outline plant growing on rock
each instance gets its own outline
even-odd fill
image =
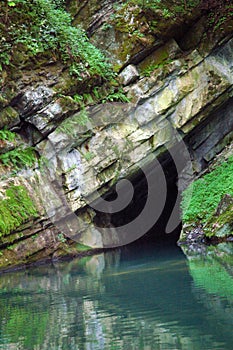
[[[14,230],[18,227],[23,223],[29,219],[37,216],[37,212],[31,199],[27,192],[26,188],[23,186],[18,186],[12,185],[6,189],[5,194],[1,200],[0,201],[0,236],[9,234],[10,232]]]
[[[1,129],[0,132],[0,140],[2,140],[11,142],[15,140],[16,134],[5,128],[3,129]]]
[[[36,156],[35,151],[33,147],[27,147],[25,148],[21,145],[17,146],[17,143],[13,141],[17,140],[16,139],[16,134],[5,128],[0,130],[0,142],[10,142],[15,148],[11,149],[0,154],[0,164],[2,163],[3,166],[9,167],[13,167],[15,171],[20,169],[24,167],[29,167],[33,166],[37,159]]]
[[[4,153],[0,155],[0,163],[1,161],[4,166],[13,166],[15,171],[16,170],[17,170],[24,167],[31,167],[36,162],[36,158],[35,151],[33,147],[29,147],[25,148],[21,147],[18,147],[14,149]]]
[[[233,196],[233,157],[230,157],[228,161],[223,163],[223,164],[204,176],[204,177],[197,180],[186,189],[183,194],[182,207],[183,214],[182,220],[183,218],[184,223],[196,223],[200,221],[205,222],[208,220],[215,211],[220,201],[226,193]]]
[[[19,51],[19,46],[29,57],[50,51],[58,58],[71,66],[71,73],[76,75],[80,80],[88,76],[98,76],[107,79],[113,76],[113,72],[110,65],[106,60],[103,54],[95,46],[91,44],[84,31],[81,27],[73,27],[71,23],[71,17],[63,8],[62,1],[48,0],[35,0],[31,1],[19,0],[13,1],[5,1],[0,4],[0,18],[4,24],[0,26],[0,32],[2,39],[0,46],[1,51],[0,60],[0,67],[11,64],[15,51]]]

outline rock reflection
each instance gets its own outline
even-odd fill
[[[130,349],[167,349],[195,349],[231,349],[233,338],[231,334],[232,320],[232,257],[229,253],[233,246],[221,246],[205,256],[189,256],[187,260],[179,247],[153,247],[145,249],[141,246],[129,250],[127,247],[79,260],[47,266],[43,266],[0,276],[0,323],[1,327],[0,342],[0,349],[33,349],[38,350],[49,349]],[[210,283],[212,277],[214,282]]]

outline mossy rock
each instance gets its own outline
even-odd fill
[[[100,10],[102,6],[101,1],[95,0],[91,0],[84,2],[82,1],[71,0],[67,1],[67,9],[74,19],[73,20],[73,24],[76,25],[81,24],[87,30],[89,26],[93,19],[92,16],[96,15],[96,13]]]
[[[225,195],[219,204],[219,205],[215,213],[208,221],[205,226],[206,237],[210,237],[227,238],[228,236],[233,235],[233,198],[229,195]]]
[[[37,209],[25,186],[19,185],[9,184],[1,190],[0,211],[0,236],[7,236],[13,231],[20,227],[21,225],[29,220],[34,218],[38,216]]]
[[[20,120],[18,112],[13,108],[9,106],[5,108],[0,112],[0,129],[5,128],[3,127],[11,128],[11,127],[16,125],[20,123]]]

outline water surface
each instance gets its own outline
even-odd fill
[[[195,255],[187,259],[179,247],[173,246],[127,247],[95,256],[47,266],[41,266],[0,276],[0,328],[0,349],[38,350],[99,349],[121,350],[142,349],[149,350],[154,349],[173,350],[177,349],[196,350],[233,350],[233,292],[232,245],[223,245],[218,248],[212,247],[208,253],[199,256]]]

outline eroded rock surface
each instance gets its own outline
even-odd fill
[[[95,225],[96,210],[88,206],[111,189],[120,179],[135,176],[140,168],[151,163],[154,158],[162,156],[181,140],[185,141],[196,172],[202,171],[224,147],[232,141],[233,120],[232,73],[233,40],[230,36],[204,53],[196,48],[184,52],[170,33],[164,43],[148,36],[146,44],[139,40],[137,46],[131,41],[126,51],[120,51],[121,57],[116,55],[125,40],[125,32],[116,37],[116,29],[108,27],[114,34],[110,38],[110,47],[105,47],[112,56],[112,61],[121,72],[119,78],[122,82],[130,102],[126,103],[119,102],[94,105],[88,104],[84,110],[80,110],[80,105],[73,97],[75,93],[82,91],[82,86],[71,78],[64,67],[54,62],[44,68],[39,75],[29,83],[30,76],[21,75],[11,90],[6,83],[0,126],[17,127],[24,139],[24,143],[35,146],[39,156],[46,160],[43,165],[37,166],[29,172],[17,174],[17,180],[24,185],[27,180],[29,194],[34,202],[38,214],[37,218],[26,218],[24,226],[20,225],[2,238],[2,266],[22,263],[47,257],[56,257],[66,254],[74,254],[78,252],[77,241],[87,248],[101,248],[119,243],[117,232],[112,225],[108,215],[103,215],[102,220],[109,229],[109,235],[98,229]],[[94,41],[101,47],[101,37],[97,29],[102,26],[103,13],[109,17],[114,1],[105,1],[102,5],[96,4],[92,6],[91,20],[87,25]],[[83,13],[87,13],[86,2],[81,5],[70,1],[70,11],[75,13],[74,23],[78,22]],[[140,57],[141,48],[144,53]]]

